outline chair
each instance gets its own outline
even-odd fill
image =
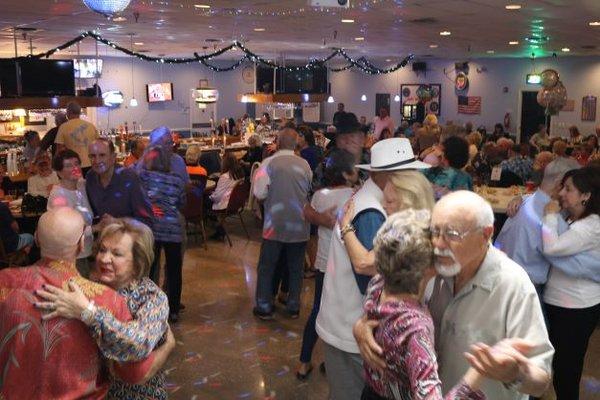
[[[250,181],[250,187],[248,200],[247,207],[245,207],[249,210],[253,210],[254,204],[256,200],[256,199],[253,193],[254,182],[254,178],[257,171],[261,164],[260,162],[254,162],[251,167],[249,179]]]
[[[238,216],[248,239],[250,238],[242,216],[250,189],[249,183],[244,180],[241,180],[232,190],[226,209],[222,210],[216,210],[214,211],[217,216],[219,223],[223,228],[226,237],[231,248],[232,244],[224,223],[228,217]]]
[[[28,260],[28,255],[26,249],[21,249],[13,252],[7,253],[4,247],[2,240],[0,240],[0,269],[16,265],[21,266],[26,265]]]
[[[186,220],[186,232],[190,235],[201,235],[204,243],[204,248],[207,249],[207,238],[204,223],[204,202],[203,198],[204,188],[204,184],[191,184],[186,187],[186,203],[183,212],[183,214]],[[199,230],[187,229],[198,224]]]

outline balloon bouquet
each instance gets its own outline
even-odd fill
[[[541,74],[541,83],[543,87],[537,94],[537,101],[541,106],[545,108],[545,114],[548,116],[555,115],[565,106],[567,99],[567,93],[566,89],[560,80],[558,72],[552,69],[546,69]]]

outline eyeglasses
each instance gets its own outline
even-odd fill
[[[453,228],[449,227],[442,228],[436,227],[431,227],[430,230],[432,238],[437,238],[441,236],[447,241],[456,242],[461,242],[468,234],[477,230],[482,229],[479,227],[475,227],[463,232],[459,232],[459,231]]]

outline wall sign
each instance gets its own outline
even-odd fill
[[[439,117],[441,109],[441,84],[403,84],[400,91],[401,95],[401,110],[403,110],[405,106],[413,106],[424,102],[425,109],[425,113],[432,113]]]

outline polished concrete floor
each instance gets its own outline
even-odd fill
[[[180,320],[173,328],[177,341],[177,346],[166,365],[168,388],[171,399],[192,399],[196,400],[225,399],[302,399],[319,400],[328,398],[328,387],[325,377],[315,368],[307,382],[300,382],[295,377],[304,324],[312,305],[313,291],[313,279],[305,279],[302,301],[303,306],[299,320],[292,320],[277,312],[275,320],[266,322],[257,320],[252,314],[256,276],[256,263],[260,248],[260,231],[249,215],[245,219],[252,239],[247,240],[238,222],[233,220],[227,225],[232,232],[233,248],[225,242],[208,242],[208,251],[192,239],[185,256],[184,273],[183,302],[187,307],[180,315]],[[600,400],[600,330],[597,330],[591,340],[585,366],[581,400]],[[316,367],[323,359],[319,343],[312,358]],[[544,397],[552,400],[552,393]]]

